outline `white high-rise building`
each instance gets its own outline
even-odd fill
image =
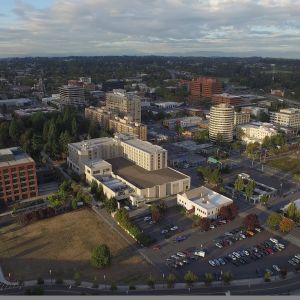
[[[283,126],[288,127],[299,129],[300,127],[300,109],[290,108],[288,109],[282,109],[278,112],[270,112],[270,122],[274,124]]]
[[[233,140],[234,120],[234,107],[227,104],[219,104],[221,105],[212,106],[210,110],[209,129],[209,137],[211,141],[216,141],[220,138],[223,142],[230,142]]]

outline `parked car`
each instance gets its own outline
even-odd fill
[[[269,240],[276,244],[278,244],[278,240],[274,238],[270,238]]]
[[[211,266],[215,267],[213,266],[216,266],[215,262],[213,260],[209,260],[208,262]]]
[[[178,229],[178,226],[174,226],[169,229],[172,231],[174,231]]]
[[[165,234],[169,232],[167,231],[169,230],[165,229],[161,231],[161,234]]]
[[[275,271],[280,272],[280,269],[278,265],[274,265],[272,266]]]
[[[183,257],[187,257],[185,256],[187,255],[182,252],[177,252],[177,256]]]
[[[206,253],[205,251],[201,250],[199,251],[195,251],[194,254],[195,255],[202,257],[205,257]]]
[[[160,245],[156,245],[152,247],[153,250],[158,251],[162,248],[161,247]]]
[[[219,248],[223,248],[223,247],[220,243],[216,243],[215,246],[217,246]]]
[[[144,221],[148,221],[152,219],[151,218],[150,216],[146,216],[145,218],[144,216]]]
[[[185,236],[179,236],[176,238],[176,242],[180,242],[185,240],[188,238]]]
[[[288,263],[292,265],[292,266],[296,266],[297,264],[292,260],[288,260]]]
[[[210,229],[214,229],[215,227],[215,226],[211,224],[209,227]]]
[[[233,233],[229,232],[225,232],[224,235],[227,236],[233,236]]]

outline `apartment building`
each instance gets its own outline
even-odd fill
[[[20,148],[16,147],[4,149],[0,149],[0,202],[4,202],[5,206],[11,204],[16,201],[29,198],[34,197],[38,195],[38,189],[36,173],[36,166],[34,160],[30,157]]]
[[[130,135],[120,134],[115,134],[115,138],[108,138],[108,137],[92,139],[80,142],[68,144],[68,154],[67,162],[70,168],[76,173],[80,174],[84,173],[85,165],[87,161],[98,159],[102,159],[105,160],[119,157],[123,157],[133,162],[137,165],[149,171],[161,169],[167,167],[167,151],[161,147],[138,139]]]
[[[243,124],[246,124],[250,122],[250,113],[248,112],[234,112],[234,124],[235,126]]]
[[[209,137],[211,141],[215,142],[219,140],[221,138],[223,142],[230,142],[233,140],[234,118],[234,107],[227,104],[218,104],[220,105],[212,106],[210,110],[209,127]]]
[[[110,119],[109,122],[109,129],[113,131],[118,133],[134,135],[135,136],[139,139],[145,141],[147,140],[147,126],[143,124],[134,122],[129,122],[127,118],[122,119],[118,117],[113,118],[115,119]]]
[[[106,108],[102,107],[97,107],[91,106],[87,108],[85,108],[85,118],[90,119],[88,120],[93,120],[98,123],[99,123],[101,127],[108,128],[109,128],[109,123],[110,119],[117,117],[117,114],[114,113],[107,110]]]
[[[189,211],[194,212],[194,214],[203,218],[208,218],[213,219],[217,217],[221,207],[227,206],[233,203],[233,200],[214,191],[204,186],[199,187],[177,195],[177,204],[183,206]]]
[[[232,95],[227,93],[222,93],[220,94],[216,94],[212,95],[212,101],[215,105],[222,104],[222,103],[235,106],[241,104],[242,100],[239,96]]]
[[[71,85],[65,85],[59,88],[60,100],[60,104],[63,106],[68,106],[68,105],[72,106],[81,107],[86,105],[85,97],[84,92],[84,88],[81,86],[73,85],[69,84]]]
[[[177,127],[175,126],[181,126],[179,127],[186,128],[195,126],[199,126],[203,121],[203,118],[198,116],[194,116],[192,117],[188,117],[169,119],[163,120],[163,124],[164,126],[170,128],[168,129],[173,129]]]
[[[125,90],[118,89],[114,89],[113,91],[106,94],[106,109],[117,114],[122,117],[126,116],[127,117],[129,121],[136,122],[141,122],[141,102],[140,97],[133,93],[126,92]]]
[[[68,153],[67,164],[75,173],[79,174],[83,174],[85,170],[85,164],[89,161],[98,159],[102,159],[104,160],[108,159],[122,156],[122,150],[121,146],[119,142],[113,138],[103,137],[104,138],[99,138],[87,140],[75,143],[68,144]]]
[[[149,142],[138,140],[140,139],[126,138],[125,140],[123,136],[121,138],[121,144],[123,151],[123,157],[133,162],[137,165],[149,171],[157,170],[162,169],[167,167],[167,152],[168,151],[157,145],[154,145]]]
[[[300,127],[300,109],[290,108],[288,109],[282,109],[278,112],[270,112],[270,122],[277,125],[293,128],[299,129]]]
[[[223,87],[222,82],[215,78],[207,77],[198,77],[200,78],[195,78],[191,80],[189,85],[190,89],[190,99],[192,100],[196,100],[202,98],[207,98],[211,99],[213,94],[221,94],[223,90]]]
[[[252,142],[252,143],[256,142],[261,144],[263,141],[265,137],[270,137],[276,135],[277,135],[278,132],[274,125],[267,123],[253,122],[253,123],[241,125],[237,126],[237,137],[246,143],[248,143]]]

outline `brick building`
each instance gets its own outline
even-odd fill
[[[241,104],[242,100],[239,96],[233,95],[226,93],[219,93],[221,94],[216,94],[212,95],[212,100],[213,104],[217,105],[220,104],[225,103],[223,104],[233,105],[233,106]]]
[[[36,168],[35,161],[25,153],[22,149],[17,147],[2,149],[0,151],[0,202],[3,202],[6,206],[16,201],[29,198],[34,197],[38,195],[38,189],[36,173]]]
[[[206,98],[211,99],[213,94],[217,94],[222,93],[223,89],[223,85],[222,82],[215,78],[207,77],[198,77],[200,78],[195,78],[191,80],[189,85],[190,93],[190,99],[191,101],[196,100],[198,100],[202,98]]]

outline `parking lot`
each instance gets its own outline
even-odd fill
[[[146,221],[143,219],[146,217],[142,217],[135,220],[134,221],[141,229],[145,233],[151,236],[157,240],[157,242],[165,241],[173,236],[177,235],[184,231],[191,229],[193,223],[192,219],[189,218],[183,215],[178,211],[176,207],[170,207],[159,223],[155,224],[150,220]],[[175,230],[171,230],[171,228],[176,228]]]
[[[228,234],[235,232],[234,236],[240,232],[242,224],[242,218],[238,217],[233,221],[219,226],[206,232],[201,232],[198,227],[181,232],[177,232],[174,236],[166,239],[160,238],[155,247],[149,248],[144,250],[153,263],[159,266],[162,271],[167,273],[172,272],[183,281],[184,274],[190,270],[199,276],[203,276],[204,273],[209,272],[213,273],[217,278],[219,273],[228,271],[232,272],[235,278],[252,278],[264,275],[266,269],[271,270],[276,276],[276,271],[273,267],[274,264],[280,269],[293,270],[294,266],[287,262],[296,254],[300,253],[300,249],[294,245],[275,237],[284,248],[278,249],[270,241],[274,236],[267,231],[256,232],[253,236],[238,239],[226,244],[220,248],[215,245],[221,243],[225,237],[233,237],[224,235],[225,231]],[[205,258],[194,255],[194,251],[206,250]],[[185,237],[182,241],[176,243],[176,237]],[[161,228],[159,224],[157,231],[158,234]],[[214,264],[210,264],[209,261],[214,261]],[[178,251],[183,256],[177,255]],[[183,220],[180,220],[181,224],[184,224]],[[173,226],[174,221],[170,220]],[[236,255],[240,257],[234,257]]]

